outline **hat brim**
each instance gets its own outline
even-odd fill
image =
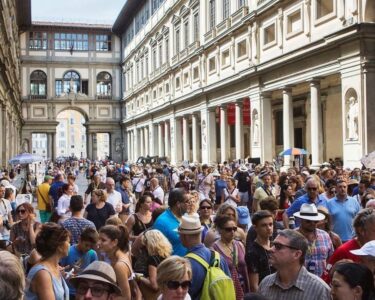
[[[351,253],[358,256],[370,256],[375,257],[375,254],[373,255],[367,253],[361,249],[358,249],[354,250],[350,250]]]
[[[317,216],[305,215],[301,215],[300,212],[297,212],[293,214],[293,216],[304,220],[316,221],[320,221],[325,219],[325,215],[321,213],[319,213],[319,211]]]
[[[241,225],[247,225],[251,223],[251,220],[249,215],[248,217],[240,218],[239,216],[238,221],[238,223]]]
[[[69,281],[73,286],[74,287],[76,288],[80,279],[84,279],[93,280],[109,284],[113,289],[116,294],[121,295],[122,295],[122,292],[120,288],[116,285],[109,281],[104,278],[97,275],[89,274],[81,274],[83,275],[79,275],[76,277],[71,278]]]

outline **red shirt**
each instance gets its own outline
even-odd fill
[[[333,255],[329,258],[328,263],[326,269],[322,276],[322,279],[328,283],[330,283],[331,278],[329,276],[329,272],[333,265],[337,262],[343,259],[349,259],[356,263],[360,263],[360,257],[351,253],[350,250],[354,250],[362,248],[361,247],[356,239],[352,239],[343,244],[334,251]]]

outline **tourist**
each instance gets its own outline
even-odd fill
[[[108,177],[106,180],[107,203],[111,204],[113,207],[117,215],[122,212],[123,206],[121,194],[117,191],[115,189],[115,182],[112,177]]]
[[[13,223],[12,213],[12,209],[10,201],[4,198],[5,194],[5,187],[2,185],[0,185],[0,240],[7,241],[9,240],[10,236],[10,230]],[[5,248],[4,245],[0,245],[0,248]]]
[[[210,198],[210,193],[213,188],[214,188],[214,177],[209,173],[209,169],[208,165],[204,164],[203,166],[202,164],[202,171],[198,176],[197,180],[198,178],[197,190],[199,191],[201,199]]]
[[[264,170],[259,174],[259,178],[262,180],[263,184],[255,190],[253,197],[252,208],[252,214],[261,209],[260,208],[259,203],[264,199],[270,196],[272,196],[276,198],[276,191],[272,184],[272,179],[270,174],[268,171]]]
[[[69,174],[67,177],[67,183],[73,186],[73,191],[72,195],[77,195],[79,191],[78,185],[77,185],[75,181],[76,181],[76,176],[72,174]]]
[[[212,219],[213,211],[213,207],[212,202],[208,199],[204,199],[200,201],[199,206],[198,212],[200,217],[201,225],[203,226],[202,237],[202,241],[204,241],[206,235],[209,229],[212,227],[213,223]]]
[[[62,193],[63,193],[58,200],[57,211],[58,214],[60,218],[59,217],[59,222],[61,223],[70,217],[71,217],[71,212],[69,208],[70,204],[70,199],[73,194],[73,186],[70,184],[64,184],[62,187]]]
[[[92,195],[92,192],[95,190],[99,189],[103,190],[106,188],[105,183],[104,184],[101,180],[100,174],[97,172],[93,175],[92,179],[85,192],[84,199],[84,204],[87,205],[88,203],[87,199],[89,195]]]
[[[234,176],[234,179],[237,180],[237,188],[239,197],[239,201],[241,206],[247,206],[249,202],[250,197],[249,196],[251,192],[251,188],[252,182],[251,177],[249,174],[248,168],[244,165],[242,165]]]
[[[91,221],[95,224],[96,229],[98,230],[105,225],[106,220],[110,217],[115,215],[116,213],[112,205],[106,202],[107,198],[107,193],[103,190],[99,189],[93,191],[91,198],[92,203],[88,205],[85,210],[84,217],[85,218]]]
[[[130,240],[133,241],[143,232],[149,228],[153,226],[151,208],[152,202],[151,197],[146,195],[142,195],[139,199],[136,205],[135,213],[130,216],[127,220],[126,224],[128,231],[130,235]]]
[[[331,217],[326,207],[321,206],[319,207],[318,208],[318,212],[322,213],[325,217],[326,218],[318,222],[317,227],[318,228],[327,232],[329,235],[333,245],[334,249],[336,249],[343,244],[340,238],[336,233],[332,231],[332,226]]]
[[[330,300],[331,298],[329,286],[325,282],[315,275],[307,271],[304,265],[304,259],[307,251],[308,245],[304,236],[298,232],[290,229],[281,230],[274,241],[271,249],[270,262],[277,272],[269,275],[263,279],[259,286],[259,293],[271,300],[299,300],[303,299],[316,300]]]
[[[222,196],[221,203],[225,203],[223,202],[230,204],[235,207],[237,207],[237,206],[240,202],[241,201],[238,189],[236,187],[236,183],[234,178],[232,177],[230,177],[226,179],[227,186],[223,191]]]
[[[375,283],[375,240],[372,240],[363,245],[360,249],[349,251],[353,254],[359,257],[360,257],[362,263],[368,267],[371,271],[373,273],[374,279],[374,285]]]
[[[0,299],[13,300],[23,300],[24,298],[25,278],[24,271],[20,262],[19,258],[7,251],[0,251]]]
[[[220,239],[213,244],[213,249],[219,252],[226,261],[228,265],[234,284],[236,295],[236,299],[238,300],[243,298],[245,293],[250,292],[249,285],[249,280],[246,266],[245,257],[245,249],[242,243],[234,239],[235,233],[238,229],[236,221],[231,217],[225,216],[215,217],[215,225],[218,230],[220,235]]]
[[[121,296],[122,294],[121,289],[118,287],[116,275],[111,265],[101,261],[95,261],[85,268],[81,274],[77,276],[70,279],[70,283],[75,287],[76,291],[76,300],[103,300],[105,299],[110,300],[117,299],[116,296]]]
[[[69,300],[69,289],[63,277],[61,276],[59,262],[62,258],[68,255],[70,245],[69,240],[69,232],[60,225],[53,223],[47,223],[42,225],[41,229],[36,238],[36,249],[41,256],[41,260],[31,268],[27,277],[27,280],[30,284],[26,290],[25,299],[28,300],[46,299],[65,300]]]
[[[163,233],[172,245],[173,249],[173,255],[185,256],[187,249],[182,245],[177,229],[180,224],[181,217],[186,213],[186,204],[189,200],[185,191],[181,189],[175,188],[169,192],[168,205],[169,206],[166,211],[161,214],[156,220],[153,226],[153,229],[157,229]]]
[[[270,251],[271,246],[270,239],[273,234],[273,221],[274,223],[273,215],[269,211],[265,210],[260,210],[255,213],[252,217],[252,226],[256,232],[256,238],[253,243],[246,244],[246,253],[245,258],[247,266],[249,277],[249,284],[251,292],[257,292],[259,287],[259,283],[267,276],[271,274],[275,271],[271,265],[269,261]]]
[[[65,183],[64,182],[64,176],[60,173],[56,175],[53,183],[51,184],[49,192],[50,202],[53,203],[53,206],[56,210],[58,203],[58,201],[61,195],[61,190]]]
[[[129,216],[130,212],[130,207],[131,205],[134,201],[135,197],[132,193],[132,189],[131,182],[130,178],[125,176],[121,176],[118,187],[116,187],[116,191],[117,191],[121,194],[122,204],[123,207],[121,212],[119,214],[120,219],[125,223],[127,220]]]
[[[13,225],[10,232],[10,239],[12,242],[12,248],[15,254],[19,255],[18,256],[30,254],[35,246],[36,237],[40,229],[40,223],[36,221],[36,217],[35,215],[33,206],[30,204],[25,202],[25,203],[19,205],[16,210],[16,213],[18,217],[18,222]]]
[[[333,300],[373,300],[375,297],[373,274],[366,266],[353,263],[344,263],[337,266],[333,275],[332,282],[331,286],[332,288],[331,292]]]
[[[49,192],[53,177],[49,175],[46,175],[42,184],[39,185],[36,189],[37,203],[38,203],[37,207],[39,211],[40,219],[43,224],[49,221],[50,218],[52,213],[52,204],[49,197]]]
[[[159,287],[161,291],[161,294],[158,298],[158,300],[171,300],[175,299],[188,300],[192,300],[188,293],[188,290],[191,285],[192,276],[192,272],[190,262],[185,258],[177,256],[171,256],[166,259],[158,266],[157,271],[157,282]]]
[[[163,189],[159,184],[159,180],[156,178],[152,178],[150,181],[150,190],[154,197],[154,198],[158,200],[156,201],[162,205],[164,204],[164,198],[165,194]]]
[[[292,192],[292,188],[290,184],[285,184],[281,186],[279,200],[279,207],[276,219],[277,222],[282,222],[282,216],[285,210],[290,207],[294,200]]]
[[[73,195],[70,200],[70,204],[69,208],[72,214],[72,216],[64,221],[62,224],[63,227],[69,231],[71,235],[70,238],[71,245],[78,243],[79,238],[83,230],[88,227],[95,229],[95,224],[92,222],[82,217],[82,211],[84,207],[82,196],[78,195]]]

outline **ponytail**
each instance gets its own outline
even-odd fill
[[[117,239],[118,241],[117,247],[122,251],[124,252],[128,252],[129,250],[129,233],[127,229],[124,225],[117,225],[119,226],[111,225],[105,225],[100,229],[100,233],[102,233],[112,240],[113,240]]]

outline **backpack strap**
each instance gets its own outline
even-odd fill
[[[191,258],[195,260],[201,264],[206,270],[208,270],[210,266],[219,266],[220,260],[220,256],[218,252],[211,250],[210,264],[209,264],[201,257],[196,254],[192,253],[189,253],[185,255],[185,257]]]

